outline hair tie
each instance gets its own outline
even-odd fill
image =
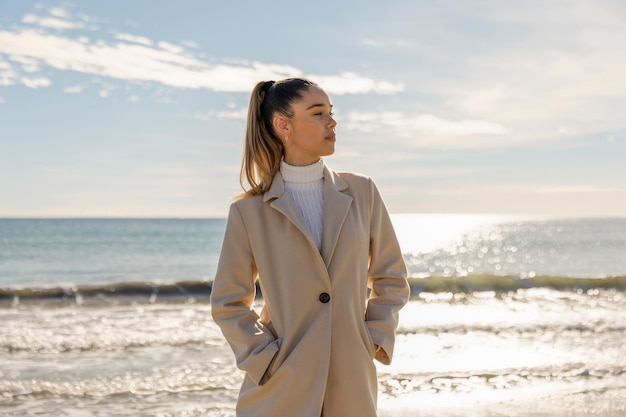
[[[275,81],[267,81],[263,84],[262,88],[262,92],[263,91],[266,93],[275,83]]]

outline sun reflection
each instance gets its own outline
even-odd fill
[[[399,242],[404,253],[416,254],[430,252],[440,248],[447,247],[452,243],[457,243],[461,241],[464,235],[473,232],[482,227],[517,219],[512,216],[480,214],[395,214],[391,216]],[[467,248],[460,247],[455,250],[467,251]],[[499,236],[492,236],[494,240]]]

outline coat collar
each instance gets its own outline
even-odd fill
[[[284,182],[281,173],[277,172],[273,179],[271,186],[263,195],[263,201],[267,203],[271,200],[281,197],[285,192]],[[348,183],[339,176],[335,171],[331,170],[325,165],[324,168],[324,179],[325,185],[328,184],[338,192],[345,191],[348,187]]]
[[[323,212],[322,257],[327,268],[329,266],[343,224],[352,201],[352,197],[344,192],[349,188],[348,183],[335,172],[324,166],[324,201]],[[287,217],[310,242],[312,246],[316,248],[313,237],[305,221],[295,204],[286,192],[282,176],[279,171],[275,176],[269,189],[263,196],[263,201]]]

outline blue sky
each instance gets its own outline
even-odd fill
[[[0,217],[197,217],[224,216],[231,198],[240,191],[238,177],[248,95],[256,81],[297,76],[311,77],[330,93],[338,120],[336,153],[326,161],[333,169],[357,171],[374,177],[392,213],[489,213],[560,216],[626,216],[626,3],[622,1],[398,1],[292,2],[280,1],[173,1],[91,2],[0,0]]]

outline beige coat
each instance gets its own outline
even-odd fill
[[[237,404],[237,417],[376,417],[377,379],[373,357],[387,365],[391,362],[400,308],[407,302],[409,294],[404,261],[386,209],[377,188],[369,178],[355,174],[334,172],[324,167],[324,221],[321,254],[317,248],[311,233],[298,209],[285,191],[281,174],[277,174],[269,190],[262,196],[244,198],[231,205],[221,254],[212,290],[212,315],[234,352],[237,365],[246,373]],[[258,276],[265,304],[259,314],[251,307],[255,294],[255,281]]]

